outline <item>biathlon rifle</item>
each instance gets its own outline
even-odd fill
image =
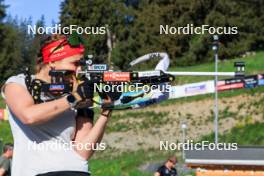
[[[149,84],[157,84],[170,83],[175,80],[175,76],[224,76],[240,78],[244,77],[245,66],[244,62],[235,62],[234,67],[236,67],[236,72],[168,72],[167,70],[169,66],[169,58],[167,53],[151,53],[140,57],[130,63],[129,65],[132,66],[150,59],[154,57],[160,57],[161,59],[155,69],[150,71],[114,71],[109,69],[107,64],[94,64],[90,58],[81,59],[80,64],[83,68],[77,72],[77,76],[79,80],[87,79],[94,84],[108,84],[112,85],[125,83],[132,84],[140,83],[144,85]],[[116,95],[112,96],[115,102],[109,107],[113,109],[118,107],[120,109],[134,108],[138,108],[147,106],[151,104],[158,103],[169,98],[168,92],[165,93],[153,90],[155,91],[148,93],[142,91],[134,93],[120,93]],[[64,70],[51,70],[50,75],[52,78],[52,83],[45,86],[45,91],[48,92],[60,93],[61,94],[70,92],[70,88],[69,84],[64,82],[64,77],[70,73]],[[130,101],[125,102],[120,101],[125,99]]]
[[[141,86],[148,84],[149,85],[157,85],[171,82],[175,80],[175,76],[172,75],[161,70],[145,71],[117,71],[109,70],[108,64],[94,64],[90,58],[86,57],[82,58],[78,64],[81,66],[81,70],[77,71],[76,76],[79,81],[86,79],[93,84],[97,84],[116,85],[125,83],[130,84],[137,84]],[[67,82],[65,78],[73,73],[71,71],[63,70],[52,70],[48,73],[51,77],[51,84],[43,84],[43,92],[47,92],[59,95],[66,93],[69,93],[71,89],[71,85]],[[117,100],[122,93],[122,92],[117,93],[115,92],[109,95],[113,98]],[[103,92],[99,92],[100,97],[105,95],[100,93]]]

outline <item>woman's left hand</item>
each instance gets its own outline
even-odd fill
[[[108,117],[110,117],[112,110],[110,109],[106,109],[102,108],[101,113],[101,115]],[[111,99],[107,94],[105,99],[103,99],[103,104],[108,104],[112,103],[112,100]]]

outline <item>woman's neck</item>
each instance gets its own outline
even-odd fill
[[[39,79],[49,83],[51,82],[51,77],[49,75],[49,69],[47,68],[43,68],[45,69],[41,69],[40,72],[38,72],[35,76],[36,79]]]

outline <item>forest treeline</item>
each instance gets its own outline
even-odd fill
[[[64,0],[60,6],[60,12],[58,24],[63,26],[76,25],[83,27],[91,26],[96,27],[103,27],[108,26],[109,34],[99,35],[86,35],[82,36],[86,39],[86,53],[95,55],[96,61],[93,62],[110,62],[119,68],[123,68],[132,60],[147,53],[159,51],[166,51],[172,60],[172,66],[184,65],[183,66],[212,61],[212,35],[207,33],[203,34],[160,34],[160,25],[175,27],[183,27],[189,25],[197,26],[208,25],[214,27],[237,27],[237,34],[220,34],[220,46],[219,55],[220,59],[229,59],[235,56],[239,56],[249,51],[263,50],[264,42],[264,0],[145,0],[141,1],[137,0]],[[31,16],[23,20],[6,13],[8,7],[4,0],[0,0],[0,84],[8,77],[13,74],[19,73],[24,66],[34,66],[39,47],[39,42],[42,34],[36,34],[28,33],[27,25],[35,25],[39,27],[45,27],[45,14],[38,20],[36,24],[32,24]],[[111,53],[109,50],[109,37],[111,40]]]

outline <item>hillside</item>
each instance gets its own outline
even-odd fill
[[[187,102],[184,103],[178,102],[165,106],[160,106],[152,107],[141,110],[125,113],[122,112],[114,115],[110,123],[104,140],[111,148],[115,148],[122,151],[132,150],[135,151],[141,149],[159,148],[159,141],[177,142],[182,140],[181,123],[184,122],[188,125],[187,134],[187,139],[197,140],[201,137],[209,134],[213,132],[214,126],[213,122],[214,118],[213,108],[214,106],[214,100],[212,99],[205,99]],[[249,124],[253,124],[257,122],[262,123],[264,122],[264,111],[262,105],[264,101],[264,94],[260,93],[257,93],[252,95],[246,94],[233,97],[221,98],[219,101],[219,131],[221,134],[235,127],[240,127]],[[127,140],[127,136],[129,136],[129,140]]]
[[[159,151],[159,141],[177,142],[182,141],[182,134],[180,126],[183,121],[187,124],[187,139],[198,140],[208,140],[213,141],[213,112],[214,102],[213,95],[203,95],[201,96],[193,97],[167,101],[158,105],[139,110],[118,111],[114,112],[105,134],[103,141],[107,144],[107,150],[96,153],[90,162],[90,166],[94,174],[103,176],[106,172],[110,175],[116,175],[149,176],[153,174],[144,172],[147,165],[156,164],[162,162],[170,154],[175,152],[180,156],[180,151]],[[264,100],[264,86],[258,88],[224,92],[220,93],[219,106],[219,129],[221,142],[236,142],[243,145],[264,145],[264,133],[262,132],[264,121],[264,110],[263,106]],[[235,60],[244,60],[247,64],[246,68],[247,74],[264,73],[264,52],[259,52],[256,55]],[[205,64],[193,67],[177,68],[171,70],[186,71],[213,71],[213,64]],[[0,137],[5,141],[12,141],[10,130],[7,122],[0,122]],[[181,84],[211,79],[207,77],[178,77],[176,82]],[[219,63],[219,71],[232,71],[233,62],[227,61]]]
[[[264,127],[264,123],[255,123],[253,124],[249,124],[243,125],[233,128],[227,133],[225,133],[219,136],[219,142],[232,143],[236,142],[242,145],[252,146],[253,144],[255,145],[264,146],[264,130],[263,132]],[[202,137],[202,140],[205,140],[213,142],[214,140],[214,134],[212,134]]]

